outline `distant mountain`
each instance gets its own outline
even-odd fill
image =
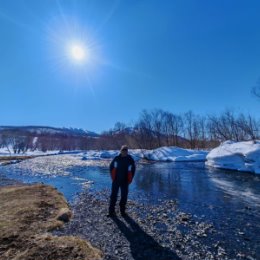
[[[89,131],[78,128],[60,128],[45,126],[0,126],[0,134],[12,134],[19,135],[21,134],[38,136],[41,135],[61,135],[77,137],[99,137],[99,134]]]

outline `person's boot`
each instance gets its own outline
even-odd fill
[[[115,210],[109,210],[109,212],[107,216],[108,217],[116,217],[116,213]]]
[[[121,217],[122,216],[124,217],[127,216],[127,214],[125,210],[125,208],[120,208]]]

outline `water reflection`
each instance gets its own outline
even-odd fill
[[[187,208],[192,211],[204,206],[212,206],[229,208],[233,209],[237,207],[249,206],[255,208],[260,206],[260,177],[252,174],[210,169],[205,167],[203,163],[188,163],[186,162],[168,163],[143,164],[138,164],[136,175],[132,185],[130,187],[130,199],[142,198],[151,203],[158,203],[160,199],[173,199],[178,201],[182,207]],[[17,164],[1,167],[1,172],[9,177],[27,182],[42,182],[54,185],[63,192],[67,198],[71,201],[74,195],[85,189],[95,190],[110,189],[111,182],[108,170],[109,160],[99,161],[91,161],[83,160],[79,155],[60,155],[58,156],[40,157]]]
[[[178,199],[182,201],[186,201],[188,203],[198,202],[200,201],[204,202],[208,200],[212,200],[219,199],[218,195],[212,186],[210,182],[209,177],[206,173],[202,163],[165,163],[161,164],[159,162],[156,166],[152,165],[144,167],[141,173],[137,174],[135,182],[136,188],[138,190],[142,190],[146,193],[155,195],[159,197],[165,197],[171,199]]]

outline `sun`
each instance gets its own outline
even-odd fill
[[[73,59],[78,60],[83,60],[85,57],[85,52],[84,48],[80,47],[82,46],[75,45],[71,47],[71,54]]]
[[[89,51],[87,47],[82,43],[71,43],[69,47],[69,56],[73,61],[78,63],[82,63],[88,60],[89,58]]]

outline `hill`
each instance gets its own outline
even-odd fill
[[[0,126],[0,134],[5,134],[26,135],[32,135],[36,136],[45,135],[58,135],[75,136],[96,137],[100,136],[97,133],[85,130],[78,128],[60,128],[45,126]]]

